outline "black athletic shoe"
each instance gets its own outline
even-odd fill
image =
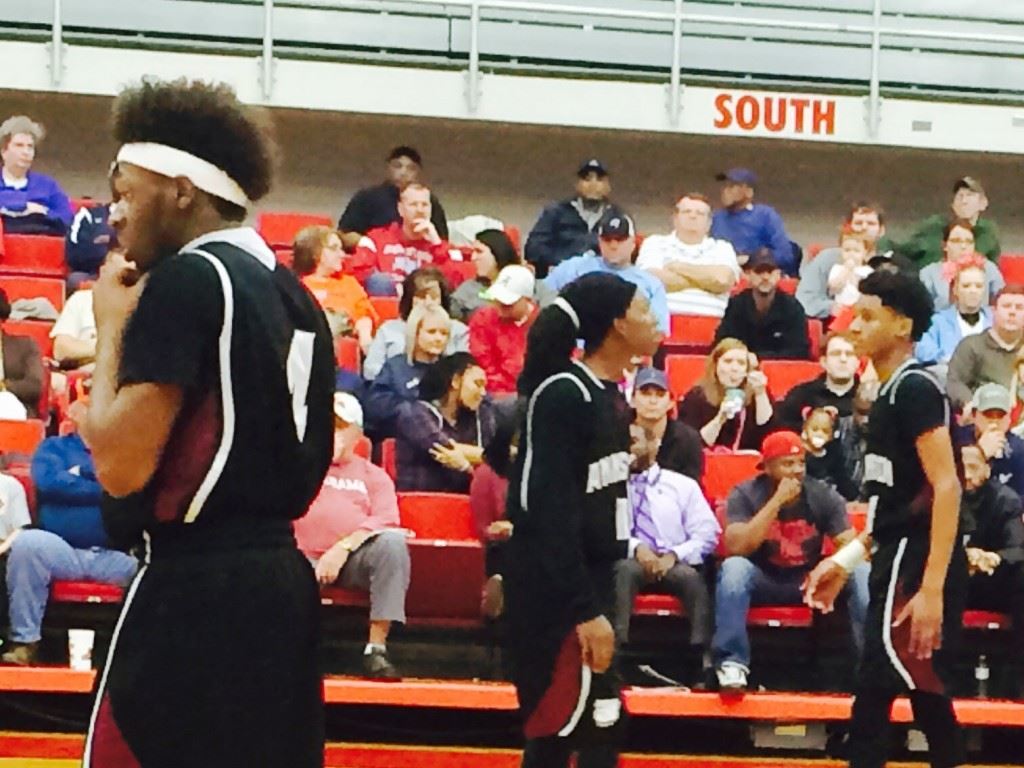
[[[363,670],[365,675],[372,678],[394,680],[400,679],[401,675],[389,660],[386,650],[374,648],[370,653],[363,655]]]

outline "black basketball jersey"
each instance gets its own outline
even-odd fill
[[[123,337],[119,384],[156,383],[177,385],[185,392],[183,404],[152,480],[132,504],[152,534],[166,527],[216,522],[231,518],[291,520],[303,515],[320,488],[332,456],[334,365],[333,346],[324,315],[294,274],[276,263],[273,253],[251,228],[238,228],[207,234],[153,267]]]
[[[884,543],[916,531],[926,533],[930,528],[933,492],[922,467],[916,447],[918,437],[940,427],[949,427],[950,417],[949,402],[939,381],[915,359],[910,358],[897,368],[881,388],[870,412],[864,468],[864,488],[869,499],[869,525],[875,539]]]

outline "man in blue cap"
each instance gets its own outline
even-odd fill
[[[794,276],[798,273],[799,263],[795,250],[778,212],[770,206],[753,202],[757,177],[750,169],[734,168],[715,176],[717,180],[724,183],[721,194],[722,207],[713,214],[711,237],[730,241],[742,262],[762,248],[770,248],[784,274]]]

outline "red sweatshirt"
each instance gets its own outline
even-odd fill
[[[310,558],[318,559],[339,540],[358,530],[371,531],[401,527],[394,483],[384,470],[358,455],[331,465],[319,494],[304,517],[294,521],[294,529],[299,549]]]
[[[477,360],[487,375],[487,390],[493,394],[515,393],[517,379],[523,368],[525,356],[527,334],[537,313],[536,306],[524,322],[518,323],[500,318],[496,306],[488,305],[477,310],[472,314],[469,324],[469,351]]]
[[[437,266],[447,273],[443,268],[449,261],[462,261],[462,253],[444,240],[437,244],[433,244],[424,239],[409,240],[405,237],[401,222],[394,222],[389,226],[372,229],[361,238],[353,255],[345,261],[345,270],[353,275],[362,283],[374,272],[382,272],[403,278],[415,269],[428,265]]]

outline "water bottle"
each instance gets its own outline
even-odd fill
[[[974,671],[977,687],[977,697],[983,699],[988,697],[988,686],[990,675],[990,670],[988,665],[986,656],[983,654],[979,656],[977,665]]]

